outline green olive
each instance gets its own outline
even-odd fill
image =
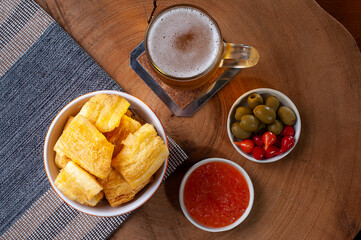
[[[242,117],[240,123],[240,127],[247,131],[252,132],[257,130],[258,129],[259,121],[255,116],[251,115],[246,115]]]
[[[265,123],[264,123],[260,121],[259,120],[259,124],[258,127],[256,131],[253,132],[256,134],[262,132],[262,130],[266,127]]]
[[[232,134],[237,138],[242,140],[245,139],[249,138],[251,136],[251,132],[247,131],[242,128],[241,129],[240,122],[236,122],[232,124],[231,129]]]
[[[293,125],[296,121],[296,116],[292,109],[286,106],[281,106],[278,110],[277,114],[278,116],[285,125]]]
[[[258,105],[253,111],[255,116],[262,122],[266,124],[270,124],[275,121],[276,117],[276,115],[275,111],[271,108],[265,105]]]
[[[274,122],[268,125],[267,126],[267,130],[275,134],[275,135],[279,135],[282,131],[283,129],[283,125],[281,121],[277,120],[274,121]]]
[[[236,120],[240,121],[242,117],[246,115],[250,115],[252,114],[252,110],[248,107],[243,106],[239,107],[236,109],[235,118]]]
[[[276,97],[272,96],[268,96],[265,101],[265,105],[266,105],[272,108],[275,112],[277,111],[280,104],[279,100]]]
[[[253,109],[257,106],[263,104],[263,99],[261,95],[257,93],[252,93],[252,95],[251,93],[247,99],[247,103],[250,108]]]

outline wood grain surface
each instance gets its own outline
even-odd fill
[[[358,45],[359,49],[361,49],[361,1],[357,0],[315,0],[318,4],[338,21],[341,22],[344,27],[349,31],[356,41]]]
[[[257,66],[243,71],[208,102],[191,118],[176,118],[129,66],[129,54],[143,39],[153,8],[153,1],[136,0],[132,1],[112,0],[95,1],[83,0],[38,0],[39,4],[47,10],[82,47],[128,92],[140,98],[152,107],[163,123],[166,131],[191,158],[163,184],[152,198],[134,214],[112,235],[111,239],[353,239],[361,228],[361,163],[360,126],[361,55],[355,41],[346,29],[312,0],[281,0],[277,1],[261,0],[254,1],[244,0],[235,1],[197,0],[191,2],[210,12],[218,22],[224,37],[227,41],[252,45],[258,49],[261,57]],[[189,222],[182,213],[178,201],[178,191],[181,179],[186,171],[194,162],[211,157],[227,158],[241,165],[249,174],[254,184],[255,192],[254,206],[246,221],[231,231],[220,233],[209,233],[198,229]],[[273,88],[286,94],[297,106],[302,119],[301,137],[295,149],[285,159],[271,164],[257,164],[242,157],[233,148],[227,136],[226,127],[227,114],[234,101],[246,91],[262,87]],[[156,1],[155,15],[160,9],[181,1]]]

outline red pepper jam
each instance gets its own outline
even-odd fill
[[[184,192],[184,203],[187,210],[194,220],[195,220],[199,223],[209,227],[223,227],[231,224],[240,218],[243,214],[248,206],[250,198],[248,185],[242,174],[234,167],[228,164],[221,162],[210,162],[199,167],[191,173],[185,185]]]

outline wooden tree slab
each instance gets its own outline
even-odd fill
[[[152,1],[139,0],[135,1],[109,0],[100,1],[76,0],[37,0],[90,55],[128,92],[140,98],[153,108],[163,123],[168,134],[177,141],[190,157],[189,161],[163,184],[154,196],[116,231],[111,239],[352,239],[361,228],[361,164],[360,125],[361,55],[354,40],[344,27],[322,9],[312,0],[247,1],[243,0],[234,1],[198,0],[190,2],[209,11],[219,23],[224,38],[231,42],[248,44],[257,48],[261,57],[257,66],[243,71],[191,118],[176,118],[129,66],[129,53],[141,42],[154,6]],[[241,165],[249,174],[254,183],[255,191],[254,207],[246,221],[231,231],[220,233],[208,233],[194,227],[182,214],[178,201],[178,189],[184,173],[194,162],[210,157],[220,157],[229,159]],[[300,140],[294,151],[281,161],[270,164],[257,164],[242,157],[233,148],[226,133],[226,122],[228,111],[235,100],[246,91],[261,87],[277,89],[291,98],[298,108],[302,119],[302,131]],[[160,9],[181,1],[156,1],[155,15]]]

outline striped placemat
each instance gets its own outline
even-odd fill
[[[0,2],[0,160],[0,239],[105,239],[124,222],[129,214],[110,218],[90,216],[79,212],[70,207],[61,200],[50,186],[43,165],[43,144],[47,130],[56,114],[69,102],[77,97],[89,92],[106,89],[117,90],[122,90],[79,45],[42,9],[34,1],[26,0],[6,0]],[[170,149],[170,155],[166,178],[188,157],[172,139],[168,137]]]

